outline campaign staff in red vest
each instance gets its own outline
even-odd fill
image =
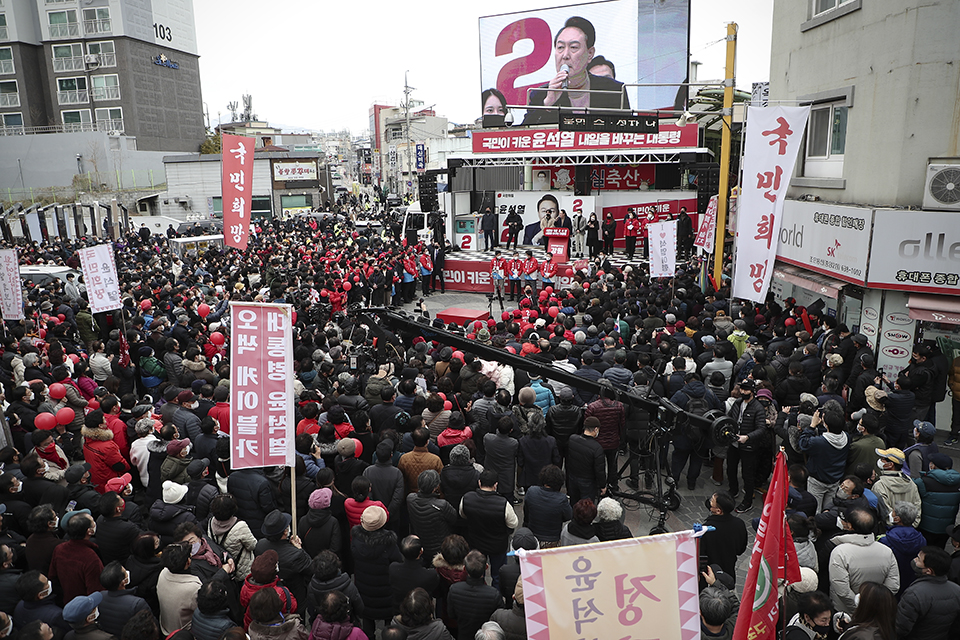
[[[500,250],[496,250],[494,258],[491,261],[491,276],[494,288],[494,296],[503,299],[504,293],[504,282],[506,274],[507,265],[507,261],[502,258]]]
[[[419,262],[421,282],[423,296],[428,296],[430,293],[430,282],[432,278],[433,270],[433,262],[426,248],[421,245],[420,249],[421,253],[419,257]]]
[[[537,259],[533,257],[533,252],[529,249],[525,251],[527,256],[523,262],[523,275],[524,285],[530,285],[533,289],[535,291],[537,287],[537,280],[539,265]]]
[[[554,279],[557,273],[558,265],[554,262],[552,254],[547,253],[546,258],[541,264],[539,270],[541,278],[541,290],[549,286],[554,286]]]
[[[521,294],[521,275],[523,271],[523,260],[521,260],[519,252],[515,250],[512,259],[506,260],[507,266],[507,273],[509,280],[509,284],[510,302],[515,301],[519,299]]]
[[[629,260],[633,260],[636,248],[636,244],[639,233],[640,226],[639,221],[634,213],[633,209],[628,209],[624,219],[624,232],[626,253]]]

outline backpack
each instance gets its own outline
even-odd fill
[[[709,411],[710,407],[705,397],[696,398],[688,395],[688,401],[686,407],[686,411],[698,416],[703,416]]]

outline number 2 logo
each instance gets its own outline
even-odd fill
[[[527,89],[539,86],[533,85],[514,87],[516,79],[539,70],[549,61],[552,49],[552,36],[549,25],[542,18],[526,18],[512,23],[504,28],[497,37],[495,55],[499,56],[511,54],[516,43],[528,39],[533,40],[534,50],[529,54],[508,62],[501,68],[497,80],[497,88],[503,93],[509,104],[527,104]]]

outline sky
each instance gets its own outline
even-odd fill
[[[405,71],[415,99],[456,123],[471,123],[479,114],[480,69],[478,17],[569,4],[552,0],[486,0],[482,2],[422,0],[405,4],[378,0],[336,2],[235,0],[194,0],[203,99],[211,124],[231,121],[226,104],[241,101],[242,94],[252,94],[254,111],[261,119],[288,130],[348,131],[359,136],[368,128],[368,111],[373,103],[396,105],[402,103]],[[726,23],[738,22],[737,87],[749,90],[753,82],[769,80],[769,66],[773,0],[691,0],[690,58],[700,62],[699,79],[710,80],[724,78]]]

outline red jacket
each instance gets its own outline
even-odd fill
[[[382,502],[373,500],[369,497],[362,502],[358,502],[353,498],[347,498],[344,503],[344,507],[350,528],[360,524],[362,514],[368,507],[375,506],[380,506],[387,513],[389,519],[389,512],[387,508]]]
[[[291,613],[297,610],[297,602],[290,590],[285,587],[279,585],[279,578],[274,579],[272,582],[262,585],[253,581],[251,576],[248,576],[245,581],[241,589],[240,598],[241,607],[245,609],[244,620],[244,629],[247,630],[252,620],[248,607],[250,600],[255,593],[261,589],[266,588],[271,588],[277,591],[280,598],[281,606],[281,612],[285,614]]]
[[[491,260],[491,275],[498,271],[501,277],[506,277],[507,271],[507,263],[510,261],[507,261],[502,258],[495,258]]]
[[[127,436],[127,425],[117,415],[109,414],[105,416],[106,427],[111,430],[114,436],[114,441],[120,449],[121,453],[126,460],[129,460],[130,452],[130,447]]]
[[[406,272],[414,276],[418,275],[417,274],[417,268],[415,259],[411,256],[407,255],[403,260],[403,267]]]
[[[638,236],[640,229],[640,222],[636,219],[626,219],[623,221],[624,227],[624,237],[634,237]]]
[[[220,431],[229,435],[230,431],[230,406],[228,402],[217,402],[214,407],[210,409],[207,415],[216,419],[220,426]]]
[[[53,551],[48,576],[51,581],[60,583],[65,603],[77,596],[90,594],[94,592],[103,590],[100,580],[100,575],[103,569],[103,564],[97,552],[98,546],[87,540],[68,540],[56,546]]]
[[[433,263],[429,255],[425,253],[420,255],[419,260],[420,265],[424,270],[432,272],[433,270]]]
[[[90,463],[91,482],[99,493],[104,493],[105,485],[108,480],[118,477],[131,468],[129,464],[123,457],[119,447],[114,440],[113,432],[106,427],[94,429],[84,427],[81,431],[84,441],[83,450],[85,462]]]
[[[508,277],[513,278],[519,278],[523,271],[523,261],[519,259],[514,260],[512,259],[506,261],[508,266]]]
[[[532,257],[523,260],[523,274],[533,274],[537,273],[539,264],[536,258]]]
[[[540,273],[543,278],[547,280],[552,280],[556,274],[558,267],[556,263],[551,260],[546,260],[540,264]]]

